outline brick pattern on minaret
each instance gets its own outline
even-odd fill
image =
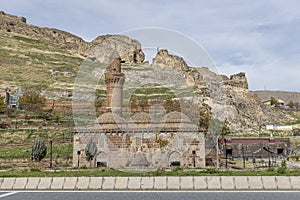
[[[123,90],[123,86],[125,79],[125,75],[121,71],[121,57],[116,53],[114,54],[113,54],[111,63],[110,63],[108,71],[105,74],[106,94],[107,102],[106,109],[111,112],[122,115],[122,102],[123,94],[122,96]]]

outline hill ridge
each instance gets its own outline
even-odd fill
[[[298,102],[300,102],[300,92],[291,92],[287,91],[271,90],[259,90],[255,91],[251,91],[259,97],[261,101],[264,101],[272,99],[270,98],[272,97],[281,99],[287,103],[291,101]]]

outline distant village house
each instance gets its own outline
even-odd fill
[[[6,89],[6,105],[10,108],[20,109],[19,108],[19,98],[24,94],[24,90],[23,90],[19,88],[18,87],[15,91],[9,90],[11,89]]]

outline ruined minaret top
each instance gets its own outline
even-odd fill
[[[114,73],[121,73],[121,59],[120,55],[116,52],[114,52],[111,57],[111,62],[109,66],[109,72]]]
[[[121,58],[117,52],[116,52],[112,54],[111,58],[111,62],[109,65],[108,71],[105,74],[106,93],[107,105],[107,110],[108,110],[115,113],[121,114],[122,112],[122,102],[123,94],[122,96],[123,90],[123,86],[125,79],[124,73],[121,72]]]

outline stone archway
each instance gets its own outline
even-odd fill
[[[106,153],[102,151],[98,153],[96,157],[96,167],[107,167],[108,165],[108,158],[107,153]]]
[[[171,152],[171,153],[169,157],[169,166],[181,166],[181,155],[178,151],[175,151]]]

